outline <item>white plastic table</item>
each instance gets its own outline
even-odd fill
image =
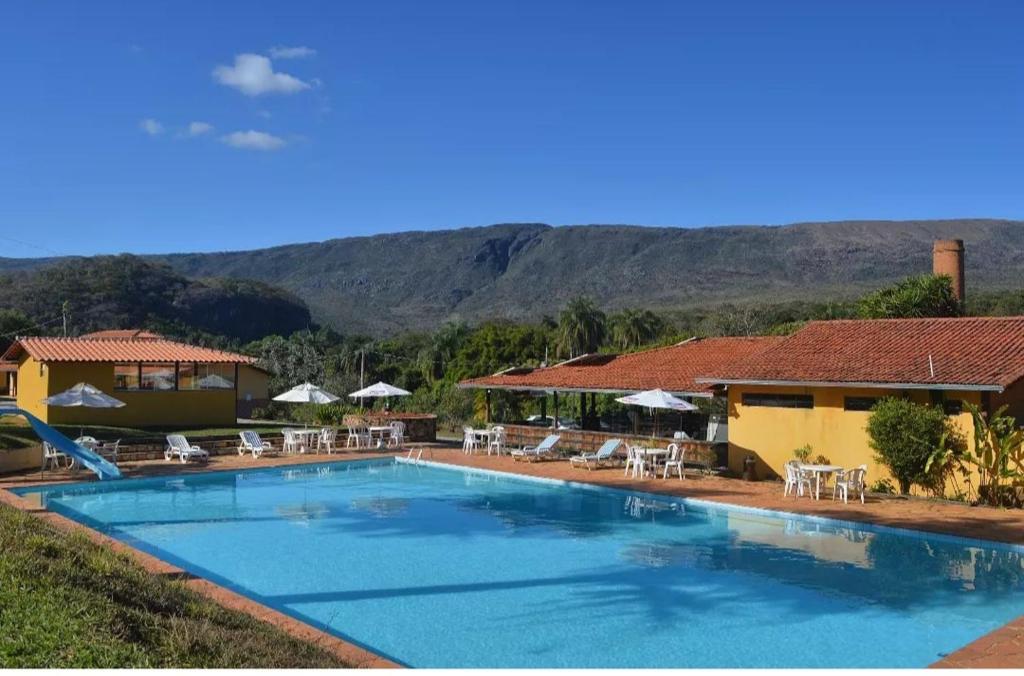
[[[300,447],[299,453],[305,453],[313,447],[316,437],[321,433],[321,429],[302,428],[304,429],[291,429],[291,431],[298,439]]]
[[[645,462],[645,465],[651,467],[646,473],[657,477],[657,469],[656,464],[659,458],[663,456],[667,456],[669,452],[667,448],[653,447],[646,447],[642,449],[645,457],[645,459],[651,459],[650,463]]]
[[[385,437],[389,436],[392,429],[390,425],[384,426],[369,426],[368,431],[372,441],[375,434],[377,437],[377,448],[381,447],[385,442]]]
[[[815,500],[820,499],[820,490],[822,477],[838,472],[842,471],[843,467],[834,465],[818,464],[799,464],[799,470],[810,472],[815,475]]]

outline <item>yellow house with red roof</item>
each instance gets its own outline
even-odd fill
[[[151,426],[234,425],[239,413],[267,400],[267,374],[257,366],[254,359],[245,355],[172,341],[155,334],[136,330],[99,332],[75,338],[31,337],[18,338],[3,355],[3,362],[17,364],[17,405],[50,424],[94,424],[118,426]],[[45,398],[64,391],[80,382],[85,382],[126,403],[124,407],[111,409],[53,407],[42,403]]]
[[[969,439],[973,434],[973,421],[963,405],[966,401],[990,412],[1006,404],[1009,413],[1024,423],[1024,317],[969,317],[953,318],[817,321],[741,360],[707,372],[696,381],[727,390],[729,427],[729,465],[738,472],[749,454],[757,460],[759,476],[783,473],[784,464],[794,457],[793,451],[807,444],[834,464],[849,468],[867,463],[870,483],[889,473],[874,461],[866,429],[871,407],[879,398],[898,396],[942,406]]]

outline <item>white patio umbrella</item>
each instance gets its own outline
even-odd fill
[[[87,383],[81,382],[67,390],[43,399],[42,402],[50,406],[65,407],[110,408],[119,408],[125,406],[125,403],[104,393],[97,388]],[[84,427],[80,427],[80,438],[84,432]]]
[[[383,382],[378,382],[370,386],[349,394],[349,397],[356,398],[368,398],[398,396],[406,396],[412,394],[410,392]]]
[[[296,386],[289,390],[273,398],[273,400],[278,401],[296,403],[304,403],[327,404],[338,400],[339,397],[328,392],[317,386],[307,382]]]
[[[393,396],[407,396],[411,394],[410,392],[383,382],[379,382],[349,394],[349,397],[360,400],[360,408],[362,405],[362,399],[382,397],[387,398]]]
[[[655,411],[655,433],[657,433],[657,411],[662,409],[682,412],[698,410],[698,407],[690,403],[660,389],[654,389],[616,398],[616,402],[632,405],[645,407]]]

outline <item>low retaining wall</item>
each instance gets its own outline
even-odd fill
[[[554,430],[550,428],[524,425],[507,424],[502,426],[506,429],[507,443],[510,447],[535,446],[550,434],[557,434],[561,437],[558,446],[563,455],[574,453],[595,453],[607,440],[618,438],[628,445],[655,446],[666,446],[670,443],[678,443],[685,450],[686,462],[706,463],[713,467],[719,465],[713,443],[696,440],[676,441],[665,438],[657,438],[582,430]],[[618,453],[624,456],[626,451],[620,447]]]
[[[389,413],[387,414],[368,414],[361,417],[375,425],[385,425],[391,421],[402,421],[406,426],[405,438],[409,442],[436,442],[437,416],[430,414],[402,413]]]

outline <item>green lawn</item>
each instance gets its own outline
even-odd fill
[[[0,504],[0,668],[61,668],[128,667],[190,668],[209,667],[228,668],[347,667],[326,650],[293,638],[274,627],[222,607],[187,589],[183,584],[148,573],[124,555],[118,555],[78,534],[70,535],[9,506]]]
[[[166,434],[180,433],[188,437],[223,435],[233,436],[243,429],[250,429],[262,434],[279,433],[283,425],[251,425],[228,427],[187,428],[177,427],[141,428],[92,425],[81,426],[77,425],[54,425],[56,429],[70,438],[74,439],[82,433],[103,440],[152,438],[162,442]],[[0,420],[0,450],[10,450],[39,444],[39,439],[25,421],[19,418],[6,417]]]

